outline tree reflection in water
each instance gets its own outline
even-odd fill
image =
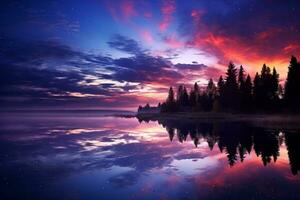
[[[247,155],[250,155],[251,151],[255,152],[256,156],[261,158],[264,167],[273,161],[275,163],[280,154],[279,149],[284,142],[287,147],[290,166],[292,174],[296,175],[300,169],[300,129],[291,129],[269,128],[254,126],[249,123],[245,122],[199,122],[192,120],[166,119],[158,119],[158,123],[164,127],[169,135],[170,141],[173,141],[175,136],[181,143],[187,140],[188,136],[191,138],[196,147],[203,141],[207,142],[208,146],[212,151],[217,145],[221,153],[226,153],[228,160],[228,165],[233,166],[239,159],[242,163]],[[139,118],[139,122],[149,122],[149,119],[143,119]]]

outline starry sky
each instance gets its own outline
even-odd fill
[[[138,105],[147,103],[156,104],[166,98],[169,86],[176,86],[183,83],[189,86],[195,82],[205,86],[207,79],[212,78],[216,81],[219,75],[223,75],[230,60],[238,66],[242,64],[251,76],[265,63],[271,67],[276,67],[282,81],[286,76],[290,55],[298,56],[300,48],[300,2],[289,0],[216,0],[212,1],[202,0],[88,0],[54,0],[50,1],[14,0],[2,0],[0,8],[0,95],[0,103],[8,108],[72,108],[83,109],[88,108],[111,109],[135,109]]]

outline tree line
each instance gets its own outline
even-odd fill
[[[242,65],[238,69],[231,61],[228,66],[225,77],[220,76],[216,85],[212,79],[209,80],[206,88],[200,88],[196,81],[195,85],[189,90],[183,85],[179,85],[176,94],[172,86],[170,87],[166,101],[158,105],[161,112],[177,112],[181,111],[190,112],[207,112],[211,111],[220,112],[282,112],[286,111],[291,112],[300,112],[300,64],[295,56],[292,56],[289,64],[287,77],[283,88],[279,83],[279,75],[277,72],[275,67],[271,69],[265,63],[262,67],[260,73],[257,72],[253,80],[248,73],[247,75]],[[138,108],[143,110],[143,107]]]

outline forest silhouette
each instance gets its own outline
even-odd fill
[[[211,111],[218,112],[237,112],[244,113],[263,112],[270,113],[277,112],[300,113],[300,64],[295,56],[291,56],[288,72],[284,87],[279,82],[279,75],[277,72],[275,67],[271,69],[265,63],[262,67],[260,73],[257,72],[253,80],[245,71],[242,65],[238,69],[231,61],[228,66],[225,77],[220,76],[216,85],[212,79],[209,80],[206,88],[200,88],[196,82],[189,92],[184,85],[179,85],[176,95],[173,87],[170,87],[166,101],[158,104],[158,110],[163,113],[182,112],[207,112]],[[148,103],[145,107],[139,106],[138,111],[146,111],[152,109]]]

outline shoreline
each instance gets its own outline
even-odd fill
[[[140,119],[155,120],[161,120],[168,119],[173,120],[177,119],[178,120],[183,119],[181,120],[186,120],[209,121],[238,121],[252,121],[269,122],[267,121],[276,122],[299,122],[300,124],[300,115],[298,114],[277,114],[279,113],[273,114],[275,113],[269,114],[253,114],[231,113],[214,113],[210,112],[204,113],[193,113],[180,112],[176,113],[138,113],[134,116]]]

